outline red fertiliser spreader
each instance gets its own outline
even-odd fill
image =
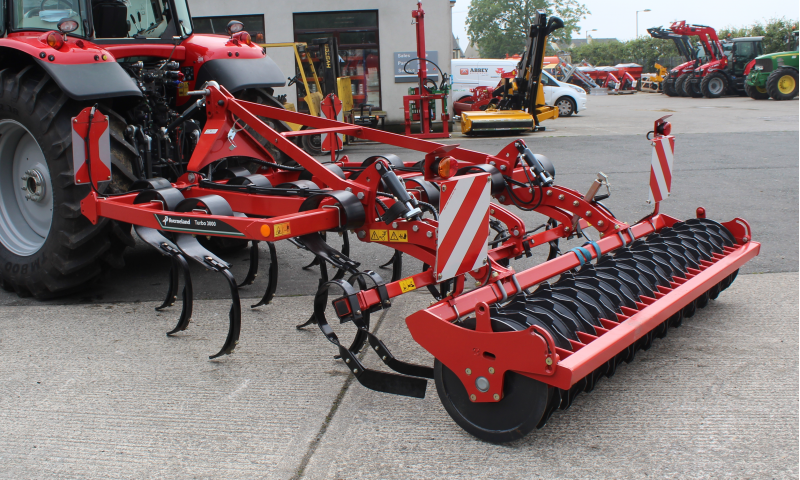
[[[545,156],[533,153],[523,140],[515,140],[493,155],[240,100],[211,80],[199,90],[187,93],[198,97],[206,119],[195,146],[176,152],[185,156],[186,169],[173,181],[155,177],[135,183],[127,193],[103,194],[97,184],[107,178],[108,142],[103,140],[107,122],[99,107],[86,108],[73,123],[73,170],[94,187],[81,204],[81,213],[94,224],[105,218],[133,225],[139,237],[173,262],[163,310],[180,300],[182,309],[172,335],[187,329],[192,315],[192,284],[188,265],[192,261],[226,277],[232,298],[227,339],[213,358],[232,353],[241,337],[239,287],[253,282],[258,268],[259,242],[265,242],[271,257],[268,287],[259,305],[271,303],[279,277],[274,242],[286,240],[314,254],[322,275],[307,327],[316,324],[361,385],[380,392],[423,398],[432,379],[446,411],[466,432],[489,442],[508,442],[544,425],[555,410],[568,408],[578,393],[591,391],[600,378],[612,376],[618,367],[706,305],[730,285],[742,265],[760,252],[746,221],[738,218],[721,223],[706,218],[700,207],[695,219],[681,220],[659,213],[659,202],[670,193],[674,142],[668,121],[659,118],[648,137],[653,146],[650,186],[654,212],[633,225],[615,218],[600,202],[608,196],[606,179],[601,173],[584,193],[555,183],[555,167]],[[401,361],[370,329],[370,314],[390,307],[397,296],[423,287],[431,292],[435,303],[405,319],[412,337],[435,358],[431,366]],[[407,149],[420,161],[407,162],[392,154],[375,155],[360,164],[335,155],[325,164],[299,149],[294,136],[340,134]],[[240,284],[230,272],[230,264],[197,240],[208,237],[251,242],[250,269]],[[392,256],[392,277],[387,279],[350,258],[352,234],[358,241],[382,244]],[[548,249],[548,261],[526,270],[516,271],[510,261],[531,255],[534,248]],[[546,224],[531,229],[513,211],[534,211],[547,217]],[[366,344],[392,372],[367,368],[362,361]],[[402,260],[407,254],[425,264],[418,274],[402,277]],[[358,329],[351,342],[337,336],[336,327],[349,321]],[[342,232],[345,246],[338,251],[326,242],[325,232]],[[306,128],[282,133],[270,127],[276,122],[292,122]],[[559,240],[581,238],[584,245],[561,252]],[[324,264],[335,266],[336,274],[329,277]]]

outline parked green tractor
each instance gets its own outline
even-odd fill
[[[798,96],[798,31],[794,31],[789,44],[789,51],[772,53],[757,57],[754,64],[747,77],[745,87],[747,94],[754,99],[761,100],[771,97],[775,100],[789,100]]]

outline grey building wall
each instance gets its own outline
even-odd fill
[[[416,9],[418,0],[294,0],[285,2],[266,0],[238,0],[234,2],[221,2],[217,0],[189,0],[192,16],[241,15],[265,14],[265,43],[290,42],[294,40],[293,23],[293,13],[357,10],[378,10],[380,57],[381,98],[383,110],[387,112],[387,123],[403,122],[402,98],[413,83],[395,83],[394,78],[393,52],[416,51],[416,40],[415,27],[412,23],[411,11]],[[424,0],[426,50],[438,52],[439,65],[445,72],[450,73],[450,58],[452,54],[452,21],[450,0]],[[295,62],[292,50],[288,48],[268,49],[268,54],[277,62],[286,77],[293,76],[295,71]],[[297,104],[295,86],[276,89],[276,94],[286,94],[289,101]]]

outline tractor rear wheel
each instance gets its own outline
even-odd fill
[[[727,90],[728,84],[727,79],[724,74],[718,72],[714,72],[703,78],[700,87],[703,96],[710,98],[718,98],[724,95]]]
[[[767,91],[774,100],[790,100],[794,98],[798,95],[798,71],[788,67],[783,67],[774,71],[768,78],[766,83]]]
[[[3,288],[23,296],[33,295],[39,298],[47,298],[75,291],[100,275],[108,266],[123,267],[122,250],[134,244],[129,225],[102,218],[95,226],[82,214],[80,202],[90,191],[90,185],[75,185],[72,167],[71,118],[90,105],[71,100],[58,86],[52,78],[36,66],[30,65],[19,68],[7,68],[0,72],[0,212],[0,273]],[[123,139],[124,123],[114,112],[100,106],[101,111],[110,117],[112,181],[100,189],[109,192],[126,191],[131,182],[130,164],[134,157],[133,148]]]
[[[769,98],[769,94],[765,87],[752,86],[745,83],[745,91],[750,98],[757,100],[764,100]]]
[[[685,89],[685,84],[691,75],[690,73],[685,73],[678,77],[675,83],[675,89],[678,94],[682,97],[688,97],[689,93]]]

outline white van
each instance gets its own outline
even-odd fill
[[[519,60],[509,59],[451,59],[451,65],[452,73],[451,104],[464,98],[472,95],[472,89],[479,86],[496,87],[501,80],[501,73],[512,72],[516,67]],[[580,87],[555,80],[547,71],[542,71],[542,78],[543,90],[545,97],[545,104],[559,107],[559,116],[570,116],[586,109],[586,92]]]

